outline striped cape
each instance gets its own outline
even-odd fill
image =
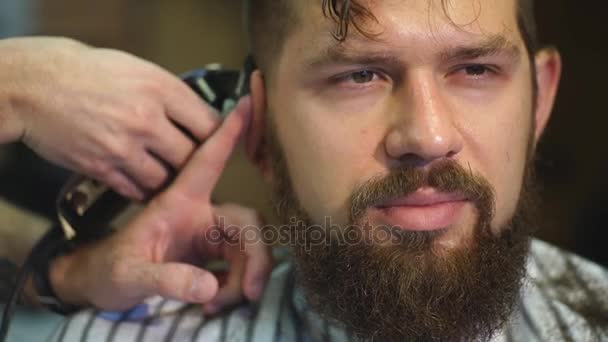
[[[56,330],[50,340],[60,342],[106,341],[128,342],[153,341],[262,341],[310,341],[337,342],[356,341],[351,333],[329,323],[310,310],[294,281],[292,265],[287,261],[276,266],[260,303],[240,306],[221,316],[206,319],[201,312],[200,307],[161,298],[150,298],[147,302],[148,313],[140,320],[115,319],[109,320],[95,310],[84,311],[70,317]],[[527,265],[527,277],[512,318],[502,331],[495,336],[492,341],[552,341],[608,341],[608,271],[593,263],[538,240],[533,240]]]

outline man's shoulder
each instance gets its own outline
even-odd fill
[[[539,240],[533,240],[531,247],[527,268],[527,276],[523,294],[522,310],[523,316],[527,316],[528,325],[536,325],[538,329],[552,331],[553,336],[562,336],[566,341],[569,337],[575,340],[602,340],[608,338],[608,270],[599,265],[574,254]]]
[[[584,295],[591,296],[595,294],[606,294],[608,290],[608,270],[605,268],[591,261],[543,241],[534,239],[531,244],[530,255],[528,266],[528,272],[531,280],[541,287],[546,288],[552,288],[559,292],[579,292],[579,298]]]

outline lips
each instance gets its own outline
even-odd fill
[[[460,217],[464,207],[470,201],[467,197],[459,193],[447,193],[439,192],[431,188],[422,188],[415,192],[406,196],[382,202],[373,208],[372,219],[388,225],[406,230],[419,231],[431,231],[449,228],[455,224]]]

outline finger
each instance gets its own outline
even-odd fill
[[[138,201],[142,201],[145,197],[144,192],[128,177],[120,171],[111,172],[105,179],[101,180],[119,194],[124,197],[134,200]]]
[[[244,299],[241,290],[241,285],[243,274],[244,256],[238,256],[230,262],[230,268],[226,282],[219,290],[216,296],[202,307],[205,314],[210,315],[216,314],[225,308],[238,304]]]
[[[134,155],[128,159],[129,163],[125,165],[123,171],[144,191],[153,191],[159,189],[165,182],[168,176],[168,170],[160,161],[149,152],[144,150],[145,151],[139,151],[137,155]]]
[[[254,301],[259,300],[272,270],[273,265],[270,246],[265,243],[262,234],[263,218],[254,210],[236,205],[228,204],[216,206],[214,214],[226,238],[224,253],[228,253],[227,257],[238,256],[242,257],[244,262],[243,267],[244,271],[241,285],[242,291],[248,299]]]
[[[256,301],[260,299],[262,295],[268,279],[271,273],[273,264],[270,246],[263,241],[260,229],[250,229],[259,235],[251,241],[249,237],[241,244],[245,257],[244,272],[242,284],[242,291],[247,298],[252,301]]]
[[[156,134],[153,139],[149,140],[148,147],[152,152],[176,170],[180,170],[184,165],[196,147],[196,144],[181,131],[169,122],[165,120],[162,124],[157,125]]]
[[[168,116],[176,123],[185,129],[200,142],[206,140],[217,128],[221,122],[219,114],[216,110],[205,102],[181,80],[176,80],[166,92],[167,95],[166,104]]]
[[[159,295],[166,298],[170,298],[181,301],[195,303],[206,303],[216,296],[218,292],[218,282],[215,276],[211,273],[205,270],[191,265],[179,263],[165,263],[161,264],[147,264],[138,268],[138,272],[133,272],[133,276],[130,283],[134,287],[142,288],[145,296]]]
[[[250,160],[257,162],[261,151],[260,145],[263,138],[264,128],[264,115],[261,114],[265,111],[266,105],[264,96],[259,96],[256,101],[252,101],[252,117],[250,127],[248,131],[246,145],[246,153]],[[251,76],[251,89],[264,89],[263,78],[260,70],[255,70]]]
[[[232,113],[228,115],[224,122],[218,129],[199,149],[195,151],[187,165],[177,179],[171,190],[181,193],[192,199],[209,199],[211,193],[221,175],[226,163],[230,156],[242,133],[246,130],[250,117],[250,111],[251,104],[249,97],[241,100]]]

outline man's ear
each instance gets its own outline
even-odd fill
[[[536,73],[536,77],[538,88],[536,100],[535,119],[535,143],[538,142],[546,126],[551,114],[561,75],[562,65],[561,57],[558,51],[554,48],[546,48],[538,52],[535,57]]]
[[[267,182],[271,180],[271,170],[268,158],[269,158],[266,147],[266,139],[265,135],[266,129],[266,114],[267,110],[266,95],[266,91],[263,73],[258,69],[253,72],[250,79],[250,90],[253,110],[250,128],[248,134],[246,142],[246,149],[247,155],[250,160],[260,171]]]

